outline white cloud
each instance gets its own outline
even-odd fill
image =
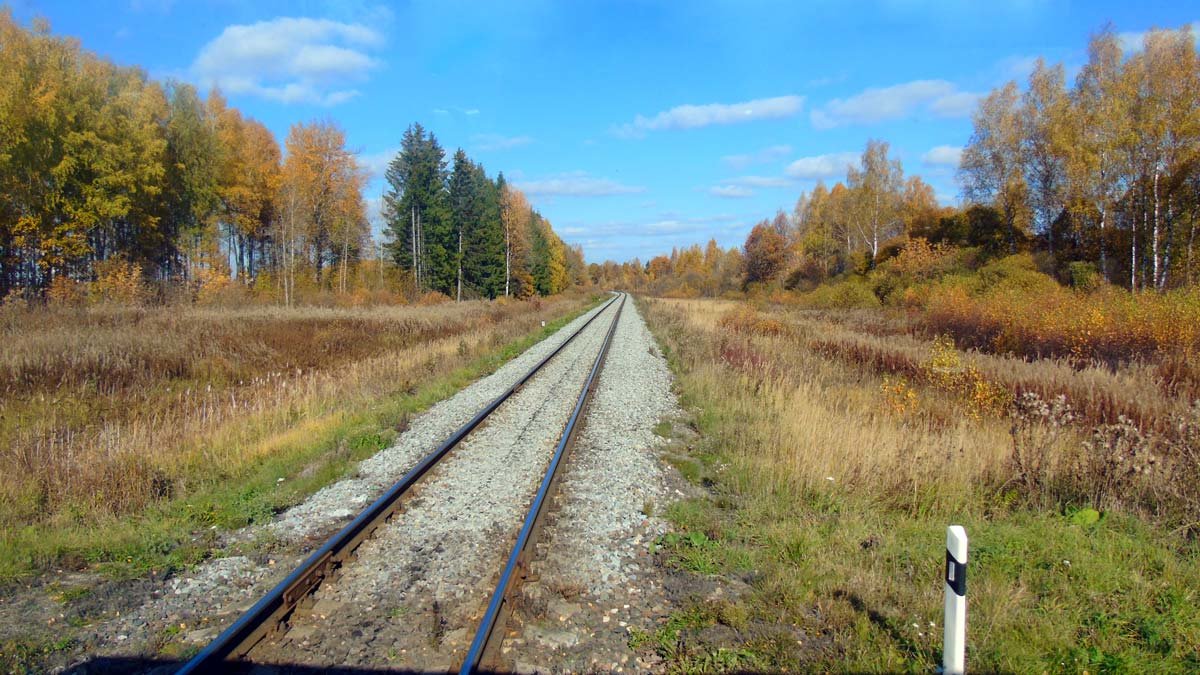
[[[812,180],[836,177],[844,175],[848,167],[859,163],[860,159],[859,153],[853,152],[841,152],[801,158],[789,164],[785,171],[787,175],[794,178]]]
[[[780,160],[792,154],[792,146],[784,144],[771,146],[752,153],[728,155],[721,159],[731,167],[739,170],[755,164],[762,164]]]
[[[1027,80],[1035,68],[1039,57],[1035,56],[1013,56],[1001,60],[997,65],[999,71],[1003,77],[1023,82]]]
[[[803,96],[788,95],[729,104],[717,103],[698,105],[689,104],[678,106],[649,117],[638,115],[633,122],[622,125],[613,130],[617,136],[629,138],[642,137],[649,131],[698,128],[714,125],[729,125],[767,119],[776,119],[790,117],[799,113],[803,106]]]
[[[532,137],[524,135],[508,137],[497,134],[479,134],[472,137],[473,144],[479,151],[485,151],[506,150],[530,144],[535,140]]]
[[[929,110],[940,117],[952,118],[969,117],[976,109],[979,101],[985,94],[969,92],[955,92],[955,93],[940,97],[930,103]]]
[[[1144,46],[1144,38],[1149,31],[1120,32],[1117,37],[1123,51],[1127,53],[1137,52],[1142,50]],[[1197,34],[1200,34],[1200,21],[1196,21],[1191,24],[1191,29],[1194,39]]]
[[[383,45],[383,34],[365,25],[321,19],[283,17],[247,25],[230,25],[220,35],[202,48],[190,68],[203,87],[216,86],[231,94],[247,94],[287,104],[302,103],[332,106],[354,98],[359,92],[346,84],[364,81],[378,63],[368,52]]]
[[[388,166],[398,153],[400,148],[392,148],[376,153],[359,153],[357,160],[358,164],[369,171],[374,178],[382,178]]]
[[[551,196],[587,197],[608,196],[645,192],[645,187],[627,185],[605,178],[593,177],[582,171],[578,171],[538,180],[518,182],[516,186],[528,195]]]
[[[944,145],[940,145],[932,148],[922,155],[922,159],[926,164],[944,166],[953,168],[957,168],[961,160],[963,148],[959,146]]]
[[[384,204],[382,195],[375,197],[367,197],[365,200],[366,204],[367,218],[371,226],[372,236],[377,237],[381,235],[386,225],[386,221],[383,211]]]
[[[728,184],[726,185],[718,185],[709,187],[707,191],[714,196],[725,198],[747,198],[753,196],[755,192],[747,187],[738,185]]]
[[[788,187],[794,184],[792,181],[784,177],[760,176],[749,175],[733,178],[727,181],[729,184],[760,188],[773,188]]]
[[[813,111],[810,116],[813,126],[819,129],[825,129],[854,124],[868,124],[907,117],[922,108],[940,117],[959,117],[969,115],[980,95],[973,93],[959,91],[955,85],[945,80],[919,80],[886,87],[867,89],[849,98],[832,100],[820,108]]]

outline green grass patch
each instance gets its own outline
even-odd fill
[[[940,663],[944,533],[947,523],[964,524],[972,540],[968,579],[971,618],[967,649],[972,670],[1015,672],[1196,672],[1200,667],[1200,612],[1196,610],[1200,584],[1195,548],[1129,515],[1109,514],[1095,520],[1062,513],[1021,510],[990,519],[972,512],[912,514],[846,495],[775,495],[747,496],[737,507],[720,509],[711,498],[674,503],[666,513],[679,531],[659,540],[674,566],[702,575],[757,572],[749,593],[735,602],[738,610],[752,620],[800,625],[811,634],[829,633],[834,642],[821,652],[798,655],[785,650],[765,665],[770,669],[786,667],[800,658],[840,672],[930,672]],[[742,482],[729,475],[719,485]]]
[[[652,430],[654,434],[662,438],[667,439],[671,438],[672,434],[672,423],[668,420],[664,420],[657,423]]]
[[[71,649],[75,644],[74,638],[63,637],[45,641],[34,641],[18,639],[5,641],[0,644],[0,671],[8,673],[26,673],[39,672],[39,666],[49,655]]]
[[[524,337],[508,343],[440,377],[351,410],[336,410],[320,418],[297,420],[293,429],[267,441],[271,450],[235,474],[206,476],[189,485],[188,495],[158,502],[137,515],[89,520],[85,525],[66,515],[48,521],[9,530],[0,535],[0,581],[24,576],[55,565],[93,566],[114,577],[133,577],[192,565],[213,554],[217,532],[269,521],[274,514],[299,502],[322,487],[344,477],[360,461],[393,443],[397,425],[496,369],[599,303],[597,298],[589,306],[554,321]],[[203,477],[202,466],[190,473]]]

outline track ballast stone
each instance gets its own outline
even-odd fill
[[[336,578],[321,585],[310,607],[295,612],[288,633],[260,643],[249,656],[257,664],[360,667],[436,671],[456,666],[462,660],[483,609],[598,352],[617,307],[613,306],[461,443],[404,502],[400,512],[359,549],[356,559]]]
[[[417,462],[565,340],[602,307],[588,311],[497,369],[415,417],[393,446],[361,462],[353,476],[323,488],[303,502],[287,510],[266,526],[249,527],[227,536],[229,542],[252,542],[263,534],[278,543],[272,553],[250,556],[236,555],[210,560],[164,581],[145,583],[159,586],[145,591],[150,600],[79,630],[73,648],[64,654],[56,671],[64,671],[71,662],[73,672],[102,672],[113,659],[156,658],[165,635],[196,647],[206,644],[301,562],[314,543],[331,534],[410,470]]]
[[[540,342],[500,368],[493,374],[478,381],[452,397],[436,404],[416,419],[394,445],[361,462],[354,477],[332,484],[316,492],[302,503],[288,510],[268,526],[271,534],[292,541],[327,531],[352,519],[384,491],[396,482],[441,442],[512,385],[515,381],[560,344],[601,308],[595,308],[572,322],[549,338]]]
[[[659,422],[682,414],[672,388],[672,374],[634,303],[627,302],[581,432],[565,470],[553,518],[544,533],[532,569],[539,581],[523,586],[517,612],[507,627],[519,633],[502,644],[503,659],[518,672],[568,673],[583,672],[645,672],[661,669],[656,657],[636,654],[628,647],[632,629],[653,634],[673,609],[663,586],[664,576],[649,550],[653,542],[670,528],[657,514],[670,502],[682,496],[679,474],[660,460],[659,449],[666,441],[653,432]]]

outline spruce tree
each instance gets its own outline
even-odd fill
[[[389,249],[398,266],[408,271],[418,291],[436,290],[450,295],[457,267],[449,256],[452,234],[447,203],[445,154],[435,138],[418,123],[408,127],[402,139],[401,150],[389,165],[385,177],[389,187],[384,196],[387,230],[390,236]]]

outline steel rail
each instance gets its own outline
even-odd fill
[[[620,318],[626,296],[622,293],[621,301],[582,391],[562,435],[516,541],[512,549],[460,671],[460,675],[466,675],[477,672],[485,659],[495,664],[498,659],[507,616],[511,613],[510,595],[517,585],[530,577],[529,556],[534,549],[542,527],[542,517],[557,488],[560,476],[559,470],[570,451],[596,386]]]
[[[231,660],[239,659],[265,637],[282,626],[296,606],[324,580],[333,574],[378,527],[389,519],[400,506],[400,498],[451,450],[503,403],[515,393],[599,317],[624,296],[614,296],[566,339],[512,385],[428,454],[398,482],[318,549],[223,632],[177,671],[178,675],[228,671]]]

